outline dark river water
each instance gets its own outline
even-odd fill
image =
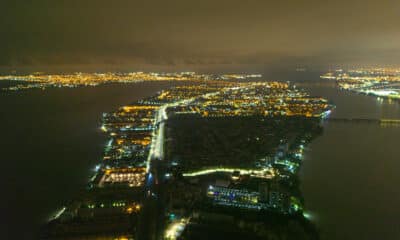
[[[87,181],[91,170],[100,158],[106,140],[99,130],[101,113],[113,110],[119,106],[152,94],[172,83],[141,83],[134,85],[111,85],[92,88],[33,90],[21,92],[0,92],[0,157],[2,165],[0,179],[2,192],[0,202],[2,221],[0,228],[1,239],[33,239],[40,224],[67,200],[77,195]],[[400,127],[381,127],[377,124],[329,122],[325,124],[324,133],[309,145],[301,173],[302,187],[306,203],[306,207],[320,230],[322,239],[400,239],[399,221],[400,209],[397,205],[400,201],[400,191],[398,187],[400,180]],[[376,118],[400,118],[400,104],[336,90],[333,83],[319,81],[317,74],[301,73],[302,76],[293,75],[273,79],[282,80],[310,80],[296,85],[309,90],[312,94],[327,97],[337,106],[331,117]]]
[[[0,199],[1,216],[0,233],[0,239],[34,239],[41,223],[59,209],[66,200],[73,199],[85,186],[93,168],[100,159],[106,139],[99,129],[101,117],[101,113],[113,110],[120,106],[153,94],[162,89],[172,85],[170,83],[141,83],[134,85],[114,85],[69,89],[32,90],[17,92],[0,92],[0,149],[1,168],[0,181],[2,193]],[[3,87],[8,83],[1,83]]]
[[[312,142],[307,151],[301,175],[303,192],[306,203],[306,208],[310,210],[313,217],[321,232],[321,239],[400,239],[400,226],[398,218],[400,211],[398,205],[400,201],[400,192],[399,188],[400,180],[400,126],[392,126],[382,127],[377,124],[365,123],[350,123],[330,122],[325,124],[324,134]],[[337,107],[330,117],[345,118],[381,118],[400,119],[400,104],[396,102],[383,101],[373,97],[338,91],[329,83],[309,85],[307,87],[312,93],[324,96],[333,101]]]

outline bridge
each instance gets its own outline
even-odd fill
[[[325,121],[323,122],[335,122],[354,123],[363,123],[374,124],[378,124],[381,126],[400,126],[400,119],[385,119],[365,118],[328,118],[323,120]]]

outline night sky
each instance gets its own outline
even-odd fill
[[[263,66],[324,68],[340,65],[398,65],[400,54],[400,37],[399,25],[400,0],[338,0],[332,1],[314,0],[310,1],[298,0],[255,1],[247,0],[204,0],[200,1],[184,0],[144,0],[140,1],[98,0],[63,1],[49,0],[9,0],[0,2],[0,69],[36,69],[44,70],[67,69],[124,69],[128,70],[153,69],[195,70],[200,69],[226,69],[247,70]]]

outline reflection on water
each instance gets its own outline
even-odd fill
[[[311,143],[306,154],[301,177],[303,190],[306,201],[306,208],[315,214],[315,221],[321,231],[321,239],[400,239],[400,233],[396,219],[400,212],[396,206],[400,198],[400,192],[397,185],[400,180],[400,175],[398,175],[400,150],[398,143],[400,132],[400,124],[396,121],[371,122],[341,121],[327,121],[324,125],[324,134]],[[397,102],[346,92],[338,91],[331,82],[327,83],[318,82],[317,84],[311,83],[304,84],[303,87],[310,90],[314,95],[322,95],[334,102],[337,107],[332,114],[331,118],[396,119],[400,119],[400,108]]]

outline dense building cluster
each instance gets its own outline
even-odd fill
[[[103,113],[103,124],[101,128],[103,131],[109,133],[110,138],[104,152],[103,163],[108,167],[124,166],[131,167],[145,167],[149,151],[149,147],[151,142],[152,134],[154,127],[154,122],[155,112],[158,106],[144,105],[137,105],[133,106],[127,106],[121,107],[118,111],[110,113]]]
[[[126,73],[118,72],[96,73],[81,73],[81,72],[70,74],[49,74],[38,72],[30,74],[22,75],[6,75],[0,76],[0,80],[16,81],[20,82],[14,86],[5,88],[5,90],[10,90],[15,91],[36,88],[44,89],[50,87],[66,87],[95,86],[110,83],[136,83],[146,81],[182,81],[227,80],[239,80],[257,78],[262,76],[258,74],[224,74],[220,75],[208,74],[200,74],[193,72],[164,73],[150,72],[130,72]]]
[[[320,77],[323,79],[327,79],[336,80],[338,87],[342,89],[364,94],[373,95],[379,97],[387,98],[392,99],[400,99],[400,69],[396,68],[365,68],[363,69],[355,69],[347,70],[339,69],[325,74]]]
[[[330,107],[327,101],[323,98],[311,97],[307,95],[304,91],[300,91],[294,88],[289,88],[288,84],[275,82],[271,83],[263,83],[243,83],[233,87],[227,87],[213,94],[204,95],[188,104],[177,106],[169,110],[176,114],[195,113],[205,117],[247,116],[252,116],[256,115],[263,116],[293,116],[322,117],[329,113]]]

